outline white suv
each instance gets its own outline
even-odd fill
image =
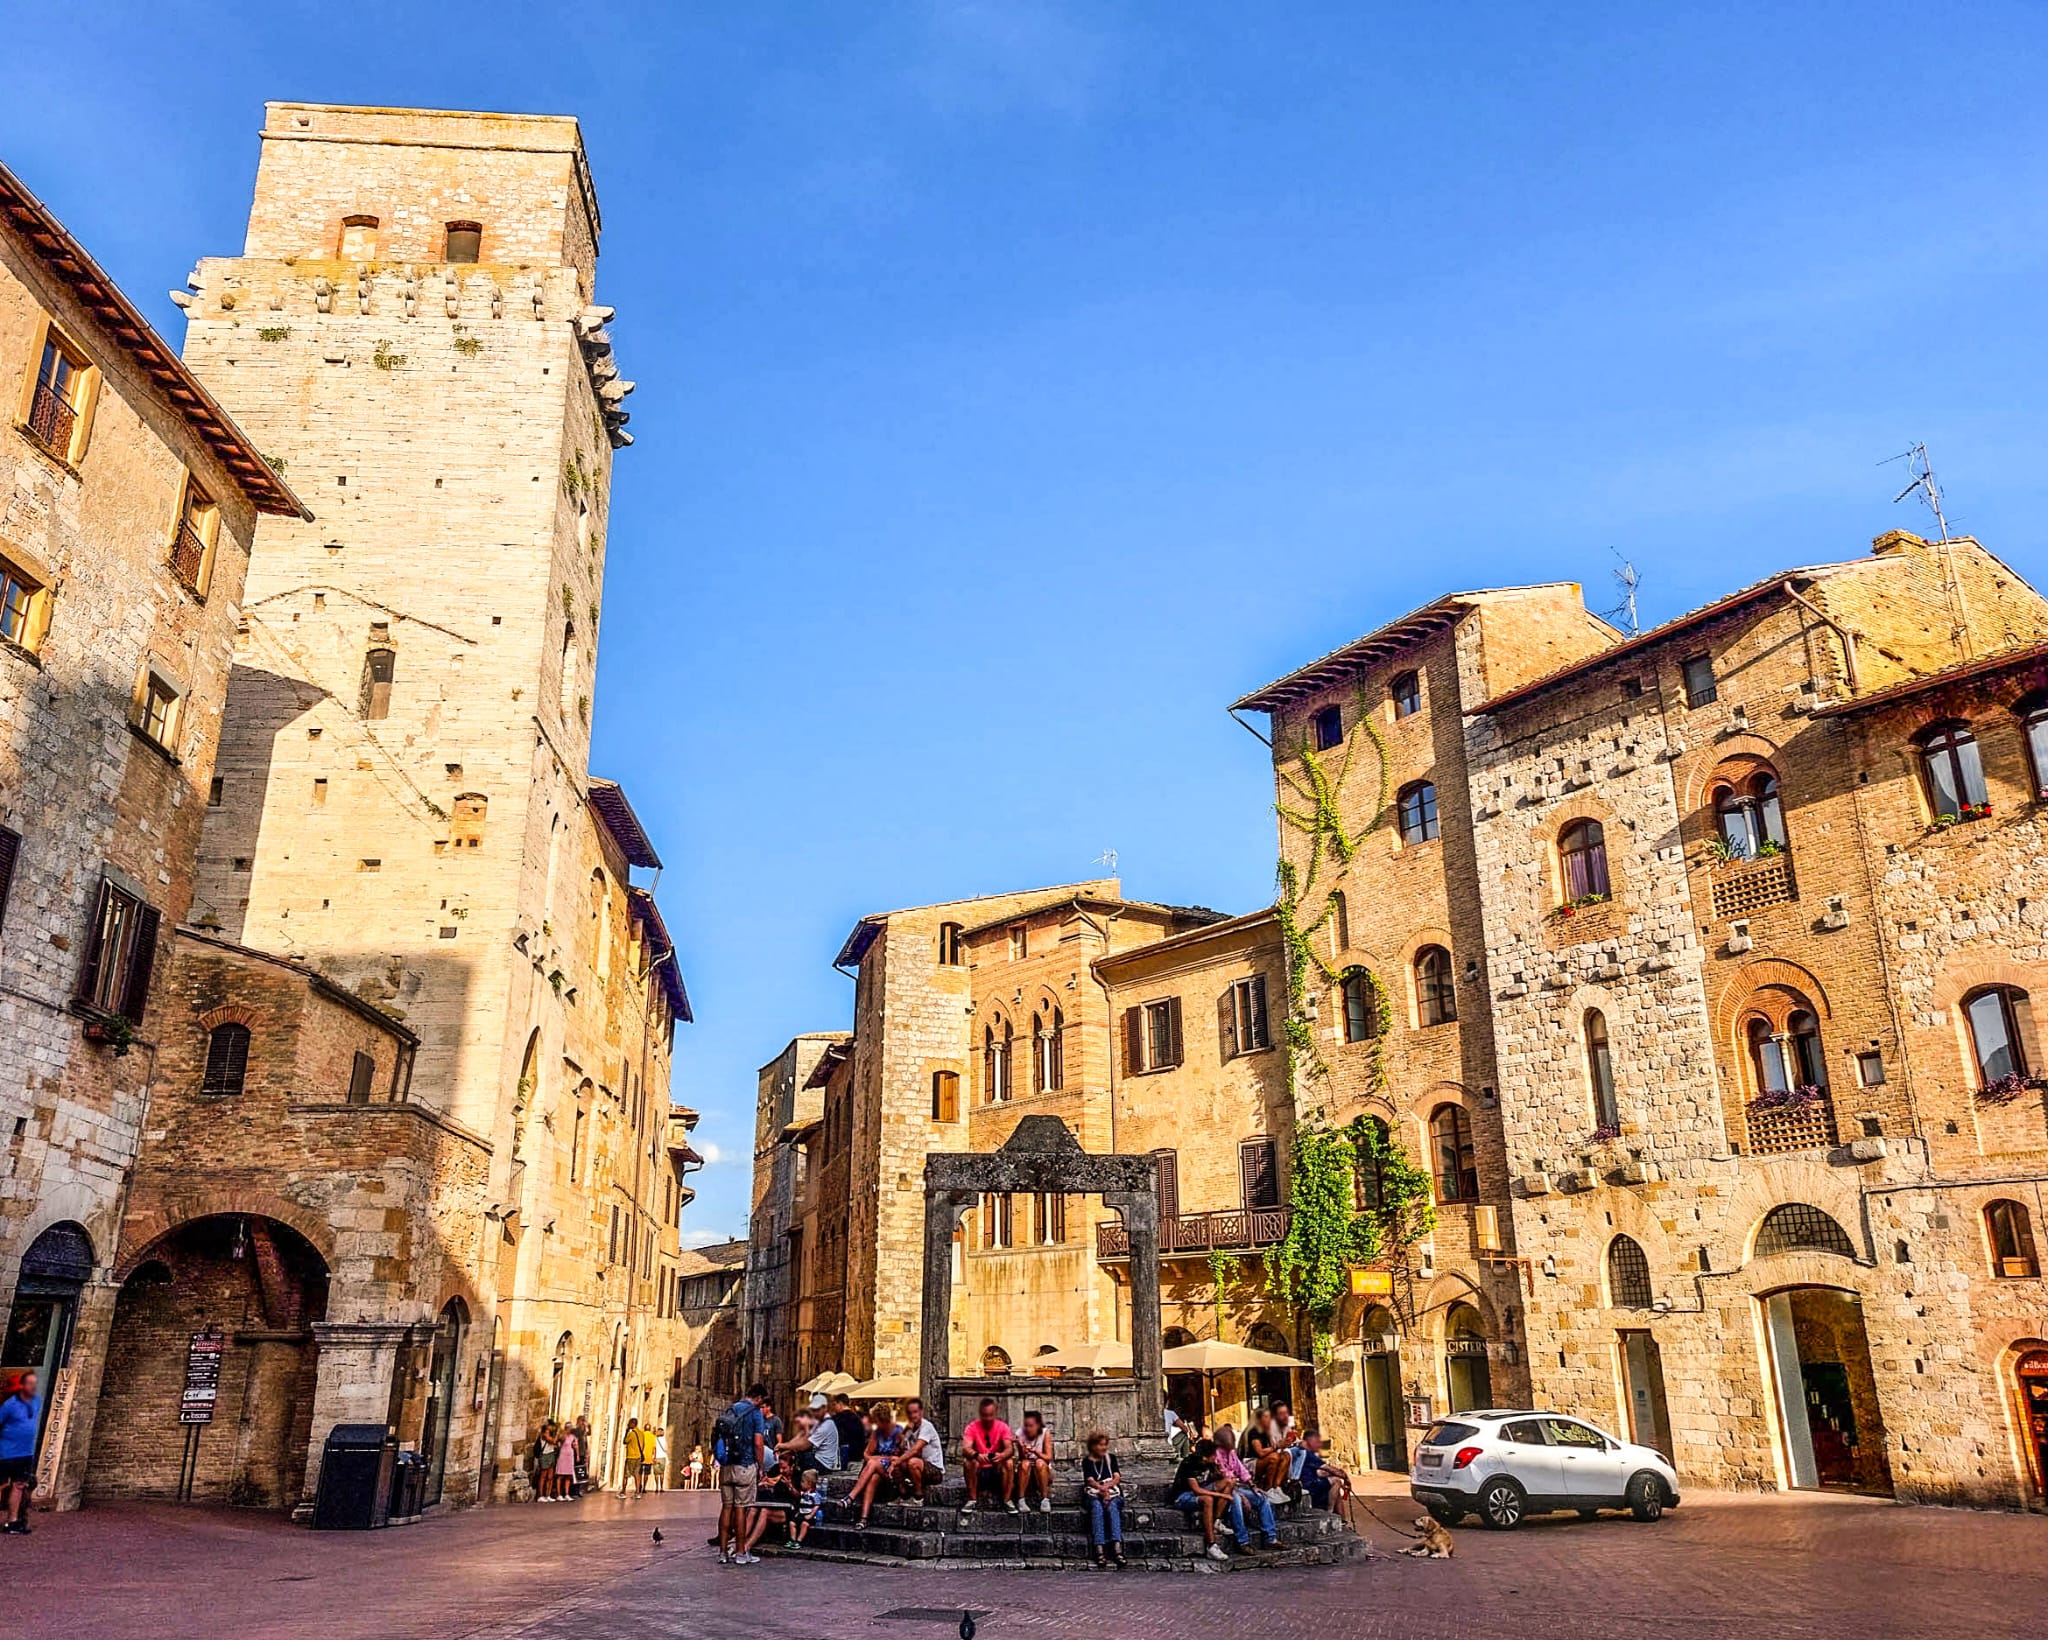
[[[1437,1421],[1423,1436],[1411,1475],[1411,1494],[1441,1523],[1453,1525],[1467,1513],[1477,1513],[1489,1527],[1505,1530],[1517,1526],[1527,1514],[1573,1509],[1588,1519],[1602,1508],[1626,1508],[1640,1521],[1653,1521],[1680,1501],[1676,1472],[1656,1450],[1618,1440],[1582,1421],[1562,1415],[1524,1410],[1485,1410],[1460,1413]]]

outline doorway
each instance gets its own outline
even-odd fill
[[[1652,1448],[1671,1462],[1672,1446],[1660,1350],[1653,1333],[1646,1329],[1625,1329],[1618,1333],[1630,1440],[1636,1444]]]
[[[51,1435],[52,1407],[69,1406],[68,1382],[61,1376],[69,1371],[70,1343],[76,1324],[80,1293],[93,1272],[94,1258],[91,1242],[82,1226],[66,1221],[48,1227],[30,1244],[22,1259],[13,1305],[0,1340],[0,1395],[11,1394],[20,1374],[31,1371],[37,1374],[43,1421],[36,1433],[39,1453],[46,1435]],[[61,1442],[61,1429],[53,1434]]]
[[[430,1466],[423,1502],[430,1505],[440,1501],[444,1490],[451,1429],[455,1414],[456,1381],[462,1336],[467,1316],[466,1308],[460,1298],[451,1298],[441,1311],[431,1345],[426,1405],[420,1447]]]
[[[1388,1309],[1376,1305],[1365,1314],[1362,1335],[1362,1364],[1365,1454],[1373,1468],[1390,1472],[1404,1472],[1408,1468],[1403,1404],[1400,1389],[1399,1337],[1395,1318]]]
[[[2033,1485],[2037,1494],[2048,1493],[2048,1348],[2033,1348],[2021,1355],[2014,1367],[2025,1426],[2025,1437],[2033,1466]]]
[[[1472,1305],[1461,1303],[1453,1305],[1446,1317],[1445,1356],[1446,1386],[1449,1410],[1456,1412],[1490,1409],[1493,1405],[1488,1350],[1482,1318]]]
[[[1861,1302],[1857,1295],[1830,1288],[1800,1288],[1774,1294],[1763,1302],[1789,1482],[1796,1489],[1833,1489],[1891,1495],[1892,1484]]]

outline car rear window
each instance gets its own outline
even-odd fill
[[[1477,1427],[1469,1424],[1447,1420],[1436,1423],[1424,1435],[1421,1444],[1430,1446],[1445,1445],[1469,1440],[1480,1433]]]

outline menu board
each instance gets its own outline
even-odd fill
[[[223,1331],[216,1328],[190,1334],[184,1386],[178,1419],[182,1425],[207,1424],[212,1421],[218,1396],[221,1366],[225,1343]]]

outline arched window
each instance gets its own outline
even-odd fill
[[[1854,1256],[1853,1246],[1839,1223],[1823,1211],[1803,1203],[1788,1203],[1772,1209],[1763,1217],[1756,1237],[1755,1251],[1758,1256],[1797,1250],[1814,1250],[1850,1257]]]
[[[234,1096],[243,1092],[251,1033],[247,1026],[229,1021],[214,1027],[209,1034],[207,1058],[200,1091],[203,1095]]]
[[[1715,813],[1724,851],[1730,858],[1747,859],[1782,851],[1787,847],[1778,782],[1774,774],[1765,769],[1738,784],[1724,784],[1715,790]]]
[[[1784,1050],[1784,1038],[1772,1030],[1770,1022],[1760,1017],[1752,1017],[1746,1027],[1756,1088],[1759,1093],[1785,1093],[1791,1089],[1790,1074]]]
[[[2031,696],[2019,703],[2018,709],[2024,731],[2036,796],[2048,796],[2048,693]]]
[[[1313,743],[1317,751],[1331,750],[1342,744],[1344,734],[1341,706],[1332,705],[1315,712],[1312,722]]]
[[[474,850],[480,847],[488,806],[488,798],[479,793],[465,793],[455,798],[451,806],[449,845],[451,850],[468,849]]]
[[[1001,1376],[1010,1374],[1012,1364],[1010,1355],[999,1346],[991,1345],[982,1352],[981,1367],[983,1376]]]
[[[2032,1278],[2040,1275],[2039,1264],[2028,1211],[2020,1202],[2002,1198],[1986,1205],[1984,1217],[1992,1254],[1992,1273],[1999,1278]]]
[[[1635,1240],[1624,1234],[1618,1234],[1611,1240],[1607,1257],[1609,1302],[1614,1308],[1650,1309],[1653,1299],[1648,1262],[1644,1251]]]
[[[1362,1119],[1368,1132],[1357,1146],[1354,1164],[1354,1211],[1376,1213],[1383,1210],[1385,1198],[1383,1157],[1390,1142],[1390,1132],[1387,1122],[1375,1116],[1367,1116]]]
[[[2033,1033],[2029,994],[2015,987],[2000,985],[1981,989],[1964,998],[1963,1011],[1975,1057],[1981,1086],[1988,1087],[2031,1076],[2027,1043]]]
[[[1432,945],[1422,948],[1416,955],[1414,969],[1419,1024],[1425,1027],[1455,1021],[1457,1014],[1451,957],[1443,947]]]
[[[956,922],[941,923],[938,934],[938,963],[944,966],[963,966],[966,961],[962,925]]]
[[[1425,781],[1411,784],[1400,791],[1397,802],[1398,821],[1401,840],[1405,843],[1417,843],[1438,838],[1439,830],[1436,795],[1433,783]]]
[[[1478,1196],[1475,1154],[1467,1114],[1461,1106],[1446,1102],[1435,1109],[1429,1123],[1438,1200],[1442,1202],[1471,1201]]]
[[[1611,891],[1603,828],[1600,822],[1589,818],[1568,823],[1560,833],[1558,842],[1563,899],[1568,904],[1593,896],[1606,897]]]
[[[1618,1132],[1620,1123],[1607,1024],[1602,1010],[1590,1009],[1584,1015],[1582,1026],[1585,1054],[1596,1129]]]
[[[359,705],[360,716],[366,719],[383,719],[389,716],[392,688],[395,676],[395,650],[379,646],[367,650],[362,676]]]
[[[1379,1022],[1374,1002],[1370,977],[1364,969],[1352,969],[1342,977],[1339,988],[1343,1009],[1345,1042],[1356,1043],[1379,1035]]]
[[[1921,736],[1920,743],[1929,804],[1937,817],[1959,817],[1963,810],[1987,803],[1987,796],[1979,748],[1969,727],[1957,719],[1936,725]]]
[[[1014,1035],[1013,1026],[1005,1018],[986,1026],[984,1032],[984,1103],[1007,1102],[1011,1097],[1011,1057]]]
[[[1034,1079],[1037,1091],[1058,1091],[1064,1088],[1064,1025],[1063,1010],[1053,1007],[1048,1021],[1037,1014],[1033,1018],[1034,1056]]]
[[[1825,1089],[1829,1083],[1817,1017],[1809,1011],[1799,1009],[1788,1016],[1786,1033],[1787,1067],[1797,1086]]]
[[[445,260],[450,263],[475,264],[480,258],[482,225],[473,221],[450,221],[445,226]]]
[[[1420,677],[1417,671],[1409,671],[1396,676],[1391,682],[1389,688],[1394,715],[1397,720],[1414,714],[1420,710],[1422,702]]]
[[[367,261],[376,259],[379,219],[372,215],[351,215],[343,218],[338,253],[339,259],[351,261]]]

